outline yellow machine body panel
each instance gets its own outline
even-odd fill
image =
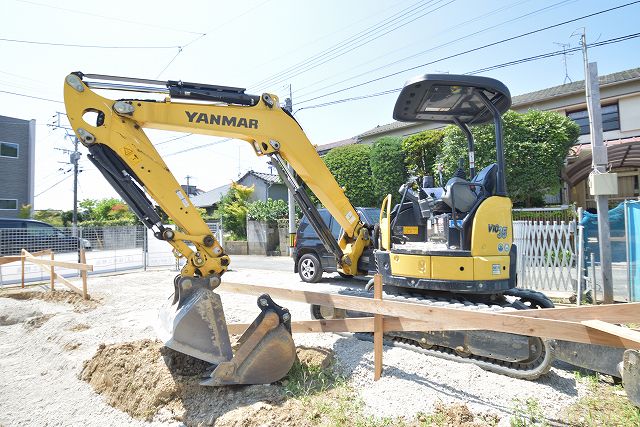
[[[391,270],[394,275],[403,276],[422,278],[431,278],[431,256],[426,256],[402,254],[391,254]]]
[[[508,256],[513,239],[512,234],[512,205],[511,200],[507,197],[492,196],[483,201],[477,210],[473,219],[471,239],[471,256]]]
[[[474,279],[474,268],[473,258],[469,257],[441,256],[431,256],[432,274],[432,279],[441,280],[447,280],[466,281]]]
[[[472,257],[474,266],[474,280],[503,280],[509,278],[509,268],[510,256],[499,256],[483,257],[479,256],[477,257]]]
[[[473,219],[471,239],[471,256],[455,256],[455,251],[451,251],[451,256],[438,256],[426,254],[415,254],[395,253],[391,250],[391,273],[395,276],[400,276],[424,279],[458,281],[480,281],[503,280],[509,279],[510,251],[512,243],[512,223],[511,214],[512,204],[510,198],[504,197],[492,196],[483,201],[477,210]],[[380,229],[388,233],[388,223]]]

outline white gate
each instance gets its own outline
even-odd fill
[[[517,263],[518,287],[539,290],[571,293],[575,292],[576,263],[577,257],[574,242],[574,237],[576,229],[576,222],[534,221],[514,221],[514,239],[518,252]]]

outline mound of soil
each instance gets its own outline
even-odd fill
[[[466,405],[462,404],[451,404],[451,405],[437,404],[433,415],[427,416],[422,415],[418,417],[417,421],[423,425],[428,422],[430,425],[464,427],[481,427],[489,425],[497,425],[499,418],[494,415],[488,414],[480,414],[476,415],[472,413]]]
[[[300,401],[285,400],[283,388],[279,385],[267,385],[212,387],[199,386],[199,381],[210,367],[208,363],[164,347],[160,342],[151,339],[111,345],[101,345],[92,359],[85,362],[80,378],[90,383],[95,391],[103,395],[109,404],[137,418],[145,420],[170,418],[191,425],[241,426],[290,425],[308,425],[309,413]],[[307,359],[313,359],[321,364],[332,355],[322,349],[304,348],[298,354]]]
[[[74,307],[74,311],[80,312],[94,309],[98,306],[98,302],[94,299],[84,300],[82,296],[74,292],[66,290],[57,290],[55,291],[26,291],[2,293],[1,292],[0,297],[10,298],[17,300],[26,300],[37,299],[49,302],[70,304]]]
[[[329,349],[314,347],[298,346],[296,349],[297,357],[301,363],[311,366],[319,366],[323,369],[325,369],[332,365],[334,361],[334,352]]]

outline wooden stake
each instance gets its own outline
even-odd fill
[[[89,297],[87,291],[87,271],[83,269],[79,271],[82,279],[82,291],[83,299],[88,301]],[[86,260],[85,251],[83,247],[81,247],[80,252],[80,263],[85,264],[86,264]]]
[[[24,256],[22,256],[20,257],[21,261],[21,287],[24,288],[25,286],[25,261]]]
[[[382,374],[383,338],[384,330],[384,316],[380,314],[375,314],[374,317],[374,381],[379,380]],[[379,274],[374,274],[374,299],[381,301],[382,299],[382,276]]]
[[[54,252],[52,251],[50,255],[51,263],[52,261],[50,268],[50,287],[51,291],[54,291],[55,274],[54,269],[55,267],[53,263],[54,261]]]

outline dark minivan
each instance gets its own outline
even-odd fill
[[[299,225],[297,231],[293,250],[294,268],[294,272],[298,273],[303,281],[311,283],[318,282],[322,277],[323,272],[337,272],[337,260],[331,253],[327,251],[317,234],[309,222],[305,215]],[[376,208],[365,207],[356,209],[361,219],[365,224],[374,226],[379,220],[380,209]],[[340,224],[334,219],[326,209],[318,209],[318,212],[336,240],[338,239],[342,231]],[[345,277],[342,273],[338,273],[342,276]]]
[[[79,250],[79,244],[81,241],[85,249],[90,249],[91,245],[88,240],[66,235],[60,230],[49,224],[39,221],[27,219],[13,218],[0,218],[0,255],[19,255],[23,248],[30,252],[35,252],[47,249],[51,249],[55,252],[73,252]]]

